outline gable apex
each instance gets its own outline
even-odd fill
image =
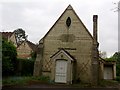
[[[73,9],[71,5],[69,3],[69,6],[67,8],[68,10]]]

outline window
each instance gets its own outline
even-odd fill
[[[68,28],[70,27],[71,23],[71,18],[69,16],[66,21],[66,24]]]

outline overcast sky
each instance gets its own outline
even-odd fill
[[[119,0],[32,0],[34,1],[28,0],[25,1],[21,0],[9,0],[9,2],[6,0],[2,1],[1,0],[0,7],[0,13],[1,11],[0,18],[1,16],[0,21],[1,28],[0,26],[0,31],[8,32],[11,31],[11,32],[18,28],[22,28],[26,33],[28,36],[28,40],[32,41],[34,43],[38,43],[39,41],[46,33],[52,26],[55,22],[60,16],[70,3],[79,17],[85,25],[92,35],[93,29],[93,15],[98,15],[98,30],[99,48],[100,51],[104,51],[107,52],[108,57],[109,56],[113,55],[117,50],[118,52],[118,12],[113,12],[116,11],[117,4],[113,4],[116,3],[118,3]]]

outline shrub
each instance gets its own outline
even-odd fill
[[[120,64],[116,64],[116,75],[119,76],[120,76]]]
[[[35,79],[33,80],[38,80],[43,82],[47,82],[51,80],[50,79],[48,76],[41,76],[37,77],[32,77]]]
[[[116,79],[116,81],[120,82],[120,76],[117,76]]]
[[[36,59],[37,53],[35,52],[31,52],[31,57],[34,61]]]
[[[16,58],[17,54],[15,46],[10,42],[6,41],[8,40],[2,39],[2,75],[5,76],[13,75],[15,73],[16,65]]]
[[[34,60],[29,59],[31,60],[27,59],[18,59],[17,62],[18,65],[17,70],[17,75],[25,76],[29,76],[33,75],[34,64]]]

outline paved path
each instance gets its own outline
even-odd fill
[[[43,88],[44,89],[45,88],[49,88],[54,89],[61,88],[65,89],[70,88],[68,89],[72,88],[71,89],[75,88],[73,89],[78,88],[82,88],[80,87],[76,86],[78,87],[68,85],[60,84],[30,84],[32,85],[20,86],[8,86],[3,88],[22,88],[20,89],[25,88],[31,89],[30,88],[34,89],[38,89]],[[118,86],[114,86],[113,88],[113,86],[103,87],[95,87],[95,89],[98,88],[101,90],[102,89],[107,89],[107,88],[111,90],[111,89],[118,90],[117,88],[119,88],[119,90],[120,90],[120,83]],[[88,88],[89,89],[94,89],[92,88],[87,87],[87,88],[84,88],[87,89]]]
[[[120,84],[116,86],[112,87],[114,86],[103,87],[89,88],[90,87],[84,88],[79,87],[79,86],[78,84],[76,88],[74,85],[70,85],[58,84],[40,84],[36,83],[38,84],[31,84],[24,86],[7,86],[2,89],[3,90],[27,90],[25,89],[30,90],[45,90],[43,89],[47,90],[45,89],[51,90],[49,89],[54,90],[80,90],[78,89],[83,90],[105,90],[103,89],[108,90],[120,90]],[[13,89],[14,88],[16,89]]]

